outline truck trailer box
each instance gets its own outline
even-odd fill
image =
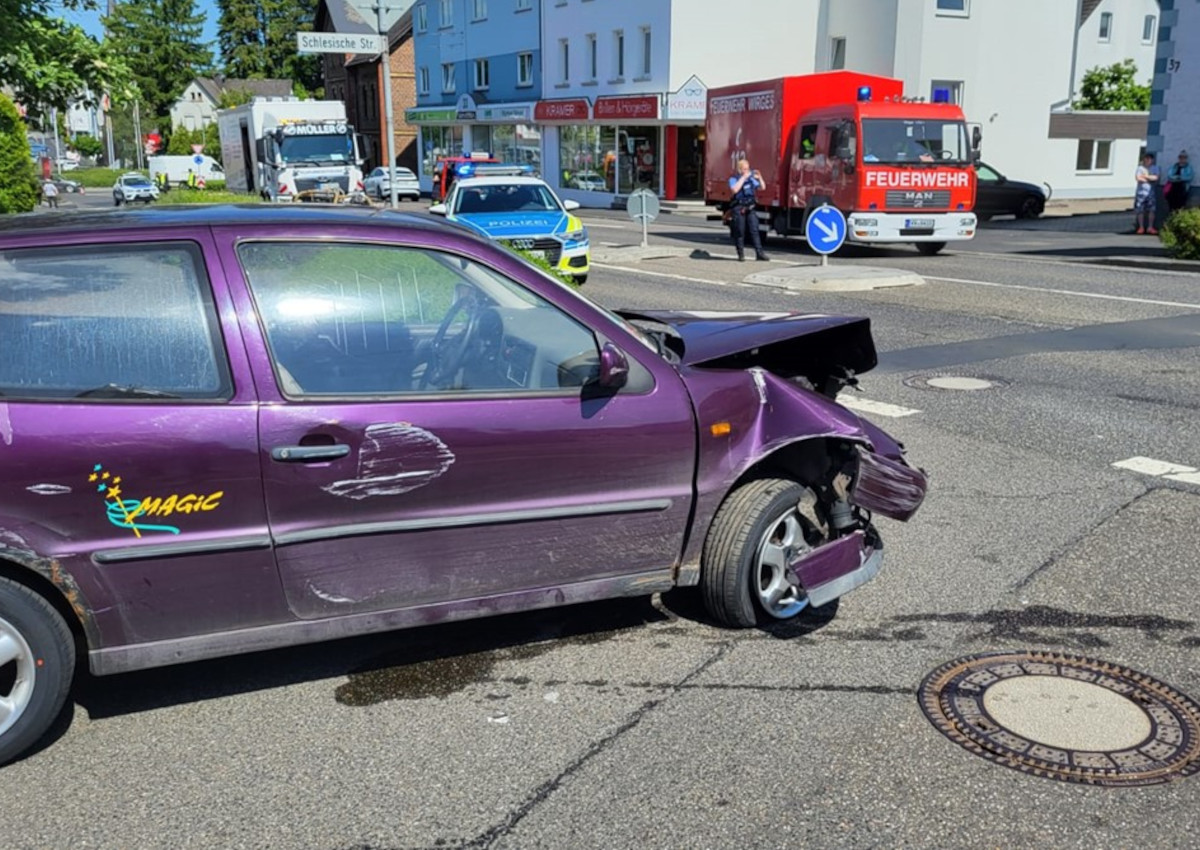
[[[845,71],[771,79],[710,89],[708,93],[708,117],[706,126],[705,197],[710,202],[728,201],[730,197],[729,178],[737,172],[737,160],[747,158],[752,168],[760,170],[766,187],[758,196],[761,205],[782,207],[790,165],[790,145],[799,116],[823,107],[855,102],[859,89],[865,86],[872,88],[872,97],[882,98],[902,95],[902,82],[894,79]]]

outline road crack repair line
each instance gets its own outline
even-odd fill
[[[557,775],[534,790],[521,805],[511,812],[504,822],[489,829],[471,841],[462,846],[466,848],[487,848],[509,833],[542,802],[550,797],[569,778],[580,770],[591,760],[605,751],[626,733],[638,726],[648,714],[663,703],[671,694],[682,692],[688,684],[724,658],[734,647],[732,640],[721,644],[714,653],[694,668],[670,688],[672,692],[660,698],[645,701],[614,731],[589,746],[587,750],[570,763]]]
[[[1111,467],[1130,471],[1144,475],[1180,483],[1200,485],[1200,472],[1197,468],[1141,456],[1137,456],[1112,463]]]

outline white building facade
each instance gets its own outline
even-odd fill
[[[820,0],[817,68],[823,70],[841,68],[903,79],[907,95],[930,98],[937,89],[946,90],[971,121],[983,125],[983,158],[997,169],[1017,179],[1049,184],[1057,198],[1115,197],[1133,193],[1133,173],[1146,136],[1147,113],[1081,113],[1071,109],[1087,69],[1133,59],[1142,83],[1151,81],[1160,14],[1157,0]]]

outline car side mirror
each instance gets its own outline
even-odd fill
[[[564,210],[568,211],[568,212],[580,209],[580,203],[574,200],[564,200],[563,203]]]
[[[615,390],[625,386],[629,376],[629,364],[626,355],[617,346],[610,342],[606,342],[600,352],[600,365],[597,385],[606,389]]]
[[[429,212],[434,215],[445,216],[448,211],[447,205],[444,203],[440,203],[434,205],[429,208]]]

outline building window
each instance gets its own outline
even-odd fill
[[[418,84],[419,94],[428,95],[430,91],[430,79],[428,66],[419,68],[418,79]]]
[[[569,43],[567,39],[560,39],[559,44],[559,75],[560,83],[564,84],[568,83],[570,79],[569,74],[570,57],[569,52]]]
[[[1081,139],[1078,144],[1076,170],[1082,172],[1111,173],[1111,155],[1113,142]]]
[[[652,36],[650,27],[641,27],[642,47],[642,66],[641,73],[643,77],[647,77],[651,76],[652,66]]]
[[[440,27],[449,27],[453,25],[453,0],[440,0]]]
[[[487,19],[487,0],[473,0],[473,20],[476,21]]]
[[[587,70],[586,79],[589,81],[595,81],[597,77],[597,55],[598,51],[596,34],[589,34],[586,36],[587,46]]]
[[[427,31],[427,8],[425,4],[421,4],[416,7],[415,14],[415,30],[419,33],[423,33]]]
[[[1146,15],[1144,19],[1142,38],[1143,44],[1153,44],[1155,36],[1157,20],[1155,15]]]
[[[939,15],[959,16],[964,17],[969,16],[969,0],[937,0],[936,10]]]
[[[1111,38],[1112,24],[1113,14],[1105,12],[1100,15],[1099,30],[1099,41],[1104,42],[1109,42]]]
[[[614,54],[613,67],[615,71],[615,77],[619,80],[623,79],[625,75],[625,40],[623,30],[618,30],[613,32],[614,46]]]
[[[522,87],[533,86],[533,55],[531,52],[519,53],[517,57],[518,67],[518,73],[517,86]]]
[[[963,81],[933,80],[931,84],[930,101],[934,103],[951,103],[962,107],[963,101]]]
[[[846,54],[846,38],[842,37],[837,37],[832,39],[831,44],[831,49],[830,70],[841,70],[845,68]]]
[[[475,90],[487,90],[489,86],[490,70],[488,59],[480,59],[474,61],[474,86]]]
[[[443,93],[451,93],[455,92],[455,72],[453,63],[444,63],[442,66],[442,89]]]
[[[515,9],[517,11],[529,10],[531,7],[531,0],[516,0]]]

